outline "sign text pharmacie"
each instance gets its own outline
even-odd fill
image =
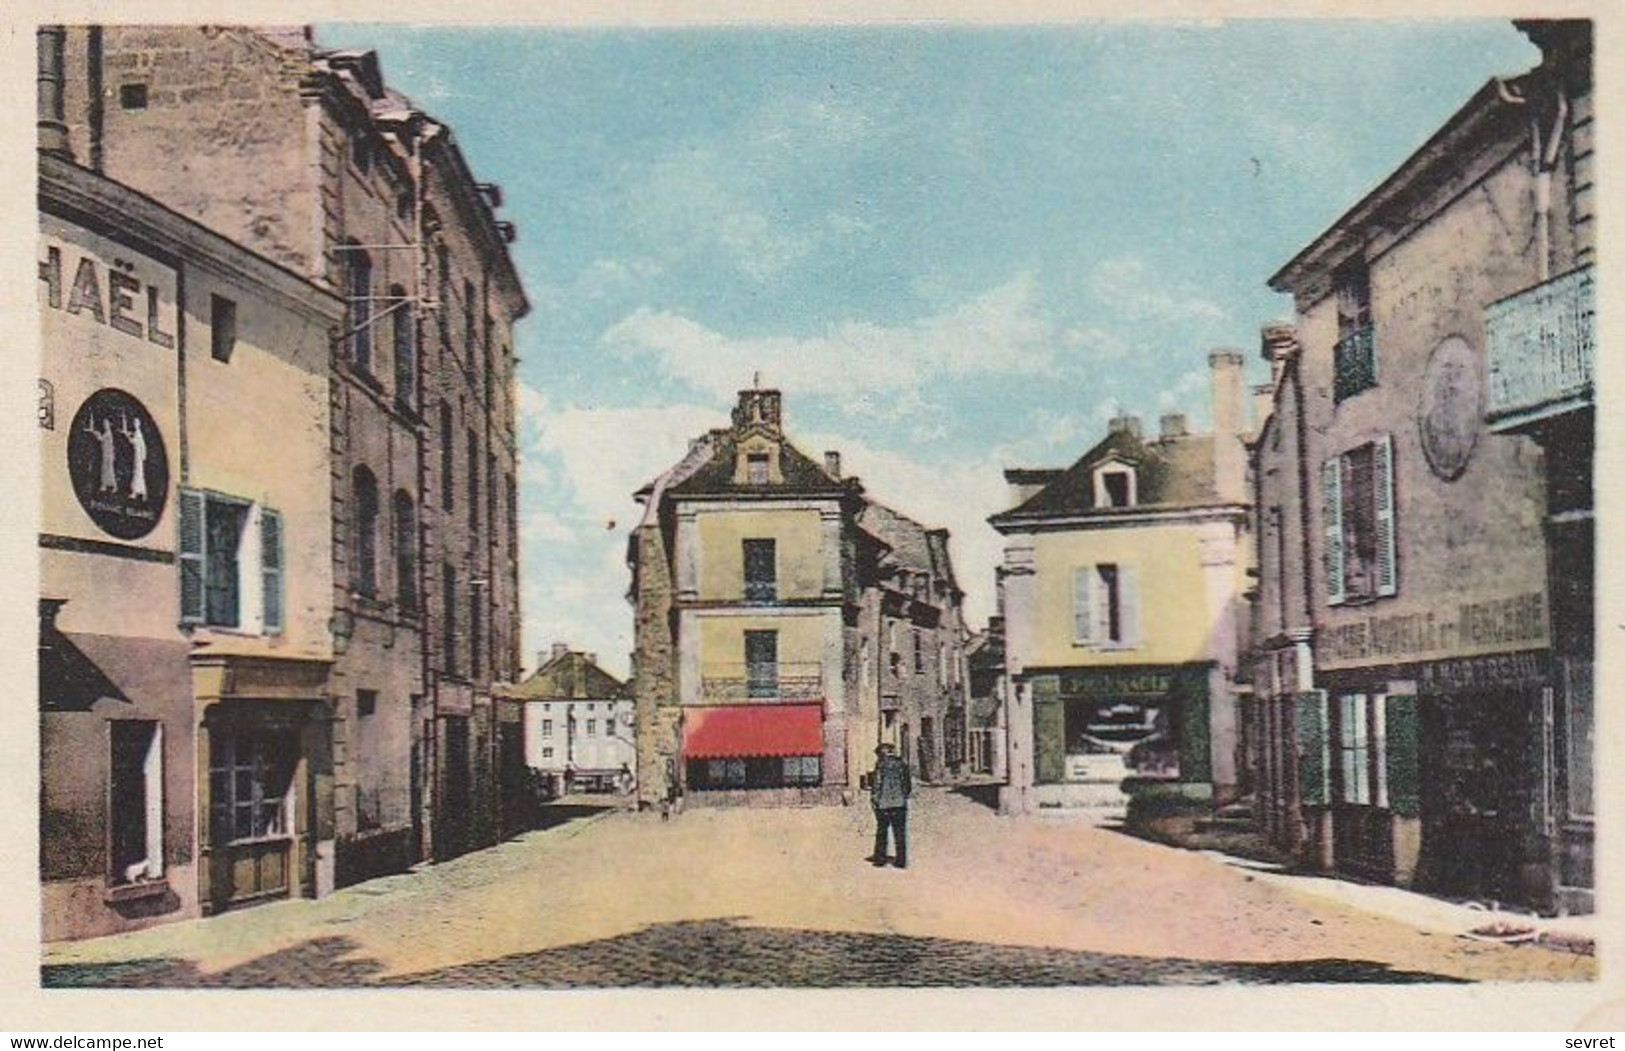
[[[1544,593],[1537,591],[1493,599],[1460,603],[1456,608],[1382,616],[1375,615],[1326,629],[1317,635],[1317,658],[1325,663],[1372,659],[1406,660],[1458,650],[1510,644],[1544,643],[1547,636]]]

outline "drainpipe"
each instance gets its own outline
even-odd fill
[[[38,150],[73,159],[65,120],[64,79],[66,30],[62,25],[46,25],[36,32],[38,64],[37,82],[38,128]]]
[[[1550,279],[1551,217],[1551,179],[1568,114],[1566,95],[1559,86],[1552,129],[1543,142],[1537,117],[1531,114],[1529,121],[1532,159],[1535,165],[1534,184],[1537,261],[1538,280],[1543,283]],[[1512,105],[1527,105],[1528,97],[1515,91],[1504,81],[1495,79],[1496,90],[1503,102]]]

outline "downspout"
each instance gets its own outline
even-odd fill
[[[1556,165],[1558,151],[1568,116],[1568,105],[1566,96],[1560,88],[1557,93],[1555,114],[1552,129],[1543,142],[1537,118],[1532,113],[1529,120],[1531,157],[1534,164],[1534,195],[1538,280],[1543,283],[1550,279],[1551,219],[1551,174]],[[1508,105],[1528,105],[1529,98],[1515,91],[1504,81],[1498,78],[1494,82],[1498,96]]]

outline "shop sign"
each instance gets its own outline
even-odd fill
[[[1456,650],[1481,649],[1511,644],[1544,643],[1547,638],[1544,594],[1537,591],[1483,601],[1465,602],[1449,609],[1370,617],[1333,626],[1317,635],[1317,658],[1324,664],[1366,661],[1401,662]]]
[[[159,281],[148,277],[136,261],[115,254],[110,264],[87,250],[68,243],[47,241],[38,268],[43,304],[53,310],[90,320],[108,328],[165,349],[175,349],[176,316],[173,271],[162,268]]]
[[[1174,691],[1181,683],[1181,677],[1176,669],[1166,668],[1127,668],[1066,672],[1059,675],[1059,693],[1064,696],[1162,696]]]
[[[1431,694],[1468,692],[1474,690],[1508,688],[1521,689],[1543,686],[1547,681],[1546,663],[1542,652],[1522,652],[1450,659],[1426,662],[1420,666],[1419,691]]]
[[[122,540],[134,540],[150,534],[161,519],[167,500],[169,484],[167,453],[156,422],[142,403],[121,389],[105,388],[87,398],[72,420],[67,449],[68,468],[73,489],[83,509],[102,531]]]

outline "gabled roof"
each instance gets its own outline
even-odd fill
[[[781,482],[748,484],[736,482],[736,465],[739,442],[745,436],[726,429],[710,431],[711,449],[709,459],[665,488],[664,493],[677,497],[715,495],[773,497],[796,496],[842,496],[860,489],[855,479],[839,479],[831,475],[818,463],[783,438],[778,439]],[[636,494],[645,497],[653,492],[654,485],[652,481]]]
[[[506,692],[506,696],[518,699],[554,700],[591,699],[626,699],[632,696],[629,686],[603,670],[583,652],[567,651],[551,659],[529,677]]]
[[[1078,516],[1110,516],[1147,510],[1166,510],[1210,506],[1224,502],[1216,492],[1214,468],[1214,439],[1208,435],[1184,435],[1145,441],[1127,429],[1116,429],[1022,504],[989,518],[995,529],[1025,521]],[[1096,507],[1095,502],[1094,469],[1111,460],[1124,460],[1136,465],[1136,505],[1131,508]]]

